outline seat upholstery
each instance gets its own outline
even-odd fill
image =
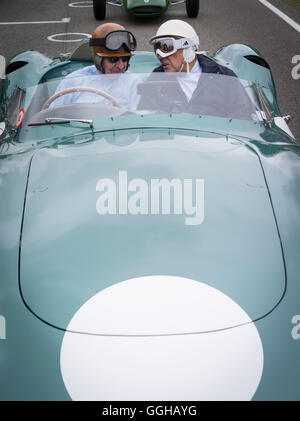
[[[92,61],[92,57],[91,50],[89,46],[89,40],[84,40],[72,53],[70,57],[70,60],[77,61]]]

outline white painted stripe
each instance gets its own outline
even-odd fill
[[[38,21],[20,22],[0,22],[0,25],[15,25],[32,24],[52,24],[65,23],[69,23],[71,19],[69,18],[64,18],[60,21]]]
[[[287,23],[291,26],[297,31],[300,32],[300,25],[294,21],[285,14],[282,12],[277,8],[271,4],[266,0],[259,0],[261,3],[267,7],[276,14]]]
[[[79,1],[81,2],[77,2],[69,3],[69,7],[78,8],[93,7],[93,2],[91,1]]]

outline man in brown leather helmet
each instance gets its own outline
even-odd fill
[[[128,31],[126,31],[124,27],[118,24],[112,23],[106,23],[97,27],[93,32],[90,44],[95,65],[100,72],[105,73],[124,73],[128,68],[129,61],[132,54],[136,47],[136,41],[132,33]]]
[[[69,88],[86,86],[104,91],[118,100],[121,106],[128,109],[135,109],[137,100],[136,89],[137,79],[134,74],[127,72],[130,60],[136,47],[136,41],[134,35],[119,24],[113,23],[104,23],[95,29],[89,42],[94,63],[95,64],[71,73],[60,83],[55,92],[59,92]],[[54,101],[50,106],[55,106],[64,105],[76,102],[89,102],[111,104],[109,100],[90,92],[80,91],[63,95]],[[100,75],[114,75],[117,77],[107,76],[97,77]],[[122,77],[125,72],[127,77]]]

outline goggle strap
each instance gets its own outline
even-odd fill
[[[89,46],[105,46],[105,38],[90,38],[89,42]]]

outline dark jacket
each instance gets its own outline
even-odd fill
[[[196,55],[202,70],[201,76],[192,97],[189,101],[186,96],[177,80],[178,74],[169,72],[167,77],[159,77],[164,71],[162,65],[156,68],[145,83],[142,85],[140,90],[141,98],[138,109],[143,110],[154,110],[165,113],[185,113],[243,119],[251,119],[254,108],[249,98],[235,73],[230,69],[217,63],[213,60],[204,55]]]
[[[196,56],[203,73],[207,73],[222,74],[232,76],[236,76],[234,72],[230,69],[224,66],[220,65],[210,58],[202,54],[201,54],[196,55]],[[164,72],[163,66],[161,65],[153,70],[153,72]]]

